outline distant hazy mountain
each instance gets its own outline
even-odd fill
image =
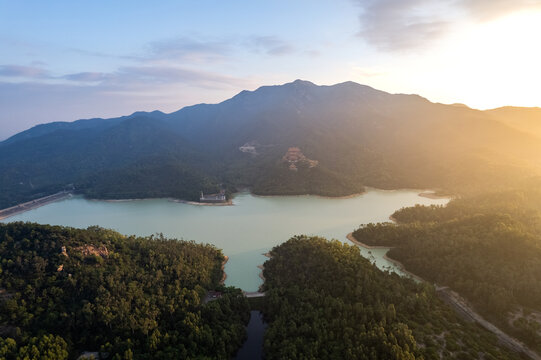
[[[0,143],[0,207],[49,193],[73,183],[79,192],[98,198],[115,198],[171,196],[190,199],[196,199],[200,190],[216,191],[221,183],[229,189],[248,185],[255,192],[265,194],[302,194],[345,195],[361,191],[364,185],[386,188],[413,187],[429,187],[452,191],[466,191],[471,187],[503,185],[538,172],[541,148],[538,138],[496,120],[494,114],[460,106],[435,104],[417,95],[391,94],[351,82],[328,86],[318,86],[310,82],[298,80],[281,86],[264,86],[252,92],[245,91],[219,104],[202,104],[186,107],[172,114],[140,112],[121,118],[80,120],[70,123],[55,123],[40,125],[20,133]],[[293,172],[282,158],[288,147],[299,147],[306,157],[318,161],[316,167],[300,166]],[[256,155],[238,150],[245,144],[254,147]]]
[[[486,111],[488,113],[493,116],[497,120],[514,128],[534,135],[541,138],[541,108],[527,108],[506,106],[508,107],[503,107]]]

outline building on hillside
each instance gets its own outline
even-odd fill
[[[248,153],[255,156],[256,155],[258,155],[256,148],[255,143],[247,143],[240,147],[239,146],[239,150],[244,153]]]
[[[223,191],[222,189],[219,193],[215,194],[211,194],[205,195],[201,190],[200,197],[200,202],[203,203],[224,203],[227,201],[225,193],[224,189]]]
[[[304,155],[298,147],[290,147],[287,151],[283,158],[283,160],[288,162],[290,163],[294,163],[305,159]]]
[[[312,160],[307,158],[298,147],[289,147],[285,155],[283,156],[282,161],[289,163],[289,170],[294,171],[298,171],[298,165],[301,164],[310,168],[318,166],[318,160]]]

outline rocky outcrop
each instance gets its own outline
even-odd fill
[[[109,253],[107,248],[103,245],[99,247],[96,247],[92,245],[84,245],[86,246],[81,246],[74,249],[75,250],[81,252],[83,256],[89,256],[93,255],[98,256],[104,258],[108,257]]]

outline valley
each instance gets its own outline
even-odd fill
[[[539,182],[541,145],[534,134],[525,133],[523,123],[501,121],[502,111],[486,112],[450,105],[436,104],[418,96],[386,93],[351,82],[326,87],[299,80],[279,86],[264,86],[252,92],[245,91],[222,103],[194,105],[170,114],[140,112],[125,117],[40,125],[0,142],[0,204],[5,227],[40,227],[29,222],[71,227],[53,229],[75,234],[65,238],[64,246],[82,255],[72,259],[97,268],[121,267],[108,239],[138,239],[152,248],[156,239],[211,247],[228,259],[219,258],[219,280],[198,285],[186,279],[198,294],[182,321],[192,317],[190,311],[237,319],[229,330],[236,340],[209,351],[214,329],[208,326],[201,346],[183,339],[171,348],[158,346],[164,320],[150,320],[158,342],[149,344],[141,340],[149,333],[143,330],[139,339],[104,344],[100,338],[85,337],[77,341],[62,337],[50,326],[47,334],[34,333],[21,318],[0,317],[1,325],[14,338],[3,344],[7,355],[27,351],[35,342],[60,349],[59,357],[93,349],[100,343],[99,356],[160,351],[167,357],[174,353],[230,357],[239,349],[246,336],[242,329],[249,320],[248,308],[262,313],[267,326],[263,350],[268,359],[298,352],[326,358],[328,349],[347,357],[366,352],[387,358],[391,352],[407,358],[514,358],[519,351],[534,359],[538,357],[537,284],[539,249],[539,211],[535,189]],[[41,315],[42,308],[22,290],[24,280],[11,278],[15,258],[5,253],[3,306],[6,315],[21,299],[34,305],[32,316]],[[57,257],[45,254],[43,260],[27,260],[48,264],[45,277],[65,290],[67,285],[55,277],[70,269],[70,263],[56,264]],[[88,309],[71,308],[71,316],[87,315],[87,325],[68,324],[86,329],[106,320],[106,313],[90,313],[99,297],[90,296]],[[437,293],[458,309],[464,304],[440,289],[464,296],[473,307],[461,309],[490,331],[477,328],[452,312]],[[304,252],[321,254],[322,259],[303,258],[307,268],[296,269],[305,277],[295,284],[291,262]],[[299,334],[282,339],[286,317],[302,313]],[[337,292],[315,295],[328,286],[329,272],[341,274]],[[105,228],[120,232],[97,231],[103,238],[87,243],[85,232]],[[349,267],[327,262],[329,252],[350,263]],[[124,337],[134,326],[125,324],[109,328]],[[347,322],[352,310],[365,321],[362,327]],[[299,253],[286,251],[283,259],[275,254],[291,246],[305,249]],[[361,297],[367,288],[383,296],[378,299]],[[225,294],[224,314],[213,306]],[[336,343],[337,334],[349,342],[346,348]],[[351,290],[364,301],[350,303]],[[507,334],[522,340],[530,349],[514,342]],[[356,243],[355,254],[347,247],[348,239]],[[72,243],[72,237],[82,237],[83,246]],[[221,294],[212,301],[201,301],[210,294]],[[16,254],[23,240],[12,242]],[[455,269],[469,269],[466,279]],[[291,269],[272,265],[283,260]],[[359,338],[351,338],[352,328],[361,333]],[[512,238],[515,246],[509,249],[506,236]],[[305,284],[313,269],[317,277]],[[142,294],[146,301],[154,301],[151,294]],[[511,108],[504,111],[520,113],[522,109]],[[501,347],[492,332],[508,347]],[[37,323],[51,321],[38,316]],[[14,336],[16,328],[26,336]],[[459,130],[468,123],[468,133]],[[140,315],[128,321],[142,321]],[[310,349],[310,339],[318,339]],[[309,320],[311,328],[301,325]]]
[[[0,0],[0,333],[0,360],[541,360],[541,334],[541,60],[541,0],[497,1],[414,0],[272,1],[18,1]]]

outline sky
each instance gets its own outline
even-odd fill
[[[40,123],[126,115],[139,111],[175,111],[186,105],[221,102],[244,90],[253,90],[264,85],[282,84],[301,78],[323,86],[352,80],[391,93],[419,94],[435,102],[465,104],[476,109],[488,109],[507,105],[541,107],[541,0],[299,0],[247,1],[243,0],[111,1],[22,1],[0,0],[0,140]]]

